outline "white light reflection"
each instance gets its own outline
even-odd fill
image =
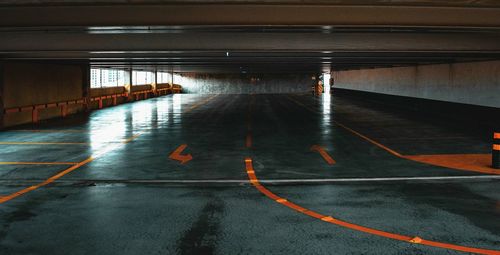
[[[182,106],[181,98],[181,94],[173,94],[172,99],[172,108],[173,114],[172,119],[173,117],[173,123],[176,124],[181,122]]]
[[[131,104],[132,106],[131,112],[132,116],[132,126],[133,128],[132,133],[137,131],[139,130],[143,130],[149,128],[150,128],[152,116],[152,104],[146,101],[147,102],[138,102]]]
[[[161,100],[156,101],[156,109],[157,113],[158,127],[165,127],[168,125],[169,115],[169,108],[170,110],[169,104],[169,100],[167,99],[162,98]]]
[[[323,76],[324,84],[324,88],[325,92],[322,97],[322,101],[323,113],[322,120],[323,134],[326,135],[330,134],[331,124],[331,104],[330,83],[330,79],[331,75],[324,72]]]
[[[112,149],[126,139],[127,130],[126,125],[126,112],[123,110],[114,109],[113,111],[109,111],[107,115],[105,111],[96,112],[91,120],[89,124],[89,128],[90,132],[89,135],[90,147],[92,155],[95,158]]]

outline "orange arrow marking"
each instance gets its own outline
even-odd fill
[[[187,144],[181,144],[176,150],[172,152],[169,156],[170,159],[177,160],[181,162],[181,164],[184,164],[191,160],[193,158],[191,154],[181,155],[182,151],[187,147]]]
[[[318,145],[313,145],[311,148],[312,151],[316,151],[320,153],[320,154],[326,162],[330,165],[332,165],[336,163],[336,162],[328,153],[324,148]]]

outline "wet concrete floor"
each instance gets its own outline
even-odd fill
[[[424,164],[398,157],[344,128],[349,128],[403,155],[454,154],[488,154],[491,145],[486,135],[462,130],[441,120],[425,119],[378,106],[333,96],[317,98],[307,95],[202,95],[176,94],[108,108],[83,115],[48,121],[36,127],[26,126],[0,132],[0,249],[0,254],[447,254],[465,254],[460,251],[393,239],[322,221],[291,209],[263,195],[248,179],[245,158],[251,158],[260,183],[276,194],[309,210],[362,226],[392,233],[466,247],[479,248],[479,253],[500,251],[500,181],[497,176]],[[177,157],[192,155],[192,160],[183,163],[168,157],[182,144],[188,145]],[[319,152],[310,148],[317,144],[336,162],[330,165]]]

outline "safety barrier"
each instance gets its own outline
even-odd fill
[[[134,99],[135,101],[140,100],[140,96],[142,95],[143,99],[148,99],[150,93],[151,94],[155,95],[155,90],[141,90],[143,91],[139,91],[131,92],[130,94]]]
[[[120,94],[106,95],[102,96],[94,97],[90,99],[90,102],[98,101],[98,108],[101,109],[103,108],[103,100],[108,99],[113,99],[113,105],[117,105],[117,98],[122,97],[128,97],[128,94],[126,93],[118,93]]]
[[[87,106],[91,102],[98,102],[98,109],[103,109],[103,101],[107,99],[112,99],[112,105],[117,105],[117,99],[121,97],[128,100],[131,95],[135,101],[140,100],[142,94],[142,99],[148,99],[149,95],[156,96],[167,95],[171,93],[180,93],[182,90],[182,86],[174,84],[172,87],[161,88],[154,90],[147,90],[137,91],[130,93],[122,93],[107,95],[98,96],[89,98],[88,102],[86,98],[80,99],[63,101],[52,103],[40,104],[28,106],[24,106],[8,108],[4,109],[4,114],[10,114],[24,112],[31,112],[32,118],[32,123],[39,123],[39,110],[43,109],[54,108],[60,107],[60,117],[66,117],[68,105],[72,105],[81,104]]]
[[[55,108],[59,107],[60,108],[61,116],[64,117],[67,115],[67,106],[69,105],[82,104],[86,104],[85,99],[80,99],[76,100],[72,100],[64,101],[53,103],[40,104],[29,106],[18,107],[8,108],[4,110],[4,114],[9,114],[21,112],[27,112],[31,111],[32,119],[32,123],[38,123],[39,119],[39,110],[44,109],[51,108]]]
[[[494,132],[493,137],[492,156],[492,167],[498,169],[500,169],[500,130],[498,130]]]
[[[175,84],[173,84],[172,89],[172,93],[180,93],[182,92],[182,88],[181,85]]]

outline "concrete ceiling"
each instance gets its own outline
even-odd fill
[[[333,69],[365,68],[500,59],[500,1],[476,0],[461,1],[399,0],[356,1],[288,0],[248,1],[243,0],[206,2],[194,0],[135,1],[105,0],[101,1],[0,0],[0,60],[89,61],[96,66],[123,68],[133,66],[144,69],[156,69],[183,72],[318,72]]]
[[[13,6],[28,5],[92,5],[101,4],[99,5],[109,4],[184,4],[188,3],[195,4],[206,3],[213,4],[297,4],[320,5],[388,5],[393,6],[397,5],[410,6],[431,6],[474,7],[500,7],[500,2],[496,0],[214,0],[210,1],[202,0],[0,0],[0,5],[9,5]]]

